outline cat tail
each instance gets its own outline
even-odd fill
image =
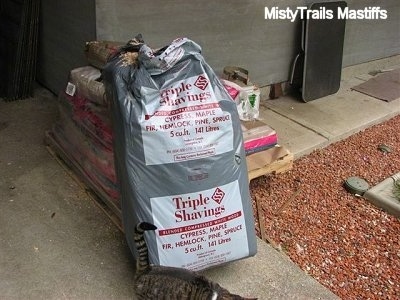
[[[150,265],[149,262],[148,252],[148,248],[144,235],[145,231],[155,230],[158,228],[154,225],[146,222],[141,222],[136,225],[134,233],[134,239],[137,250],[137,254],[138,256],[136,260],[136,272],[140,273],[148,269]]]

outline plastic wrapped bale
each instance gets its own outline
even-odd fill
[[[86,43],[85,49],[85,53],[88,63],[92,66],[99,69],[103,69],[107,62],[110,57],[115,54],[118,50],[125,43],[114,41],[91,41]]]
[[[137,254],[133,238],[134,226],[140,221],[152,222],[158,229],[148,236],[150,263],[198,270],[255,255],[257,250],[253,214],[250,198],[247,169],[240,121],[235,104],[214,72],[204,59],[199,45],[187,38],[179,38],[163,49],[154,51],[146,45],[138,44],[139,55],[136,63],[130,64],[123,60],[124,55],[117,56],[109,62],[104,71],[107,96],[111,101],[113,119],[116,166],[121,193],[123,224],[128,243],[135,258]]]
[[[101,72],[97,69],[93,67],[89,66],[85,66],[71,70],[70,74],[69,83],[66,90],[71,89],[71,91],[67,91],[67,94],[74,96],[75,94],[75,89],[78,95],[87,99],[92,102],[102,106],[107,106],[107,101],[103,82],[101,82]]]

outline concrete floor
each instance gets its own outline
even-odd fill
[[[44,89],[37,89],[35,98],[6,103],[0,101],[0,202],[0,299],[132,299],[133,287],[134,263],[122,233],[95,204],[82,188],[48,152],[43,141],[45,131],[49,129],[57,118],[56,98]],[[303,272],[284,255],[263,242],[259,239],[258,254],[251,258],[206,271],[205,275],[234,292],[251,296],[257,296],[261,299],[332,299],[336,297]]]
[[[94,203],[82,188],[46,150],[43,140],[45,131],[49,129],[57,118],[56,96],[39,87],[34,98],[12,102],[0,102],[0,299],[132,299],[133,287],[134,263],[122,233],[117,228]],[[399,56],[391,59],[345,69],[341,90],[336,94],[306,104],[289,97],[264,102],[262,115],[265,121],[277,130],[281,144],[287,147],[298,157],[346,136],[361,129],[400,113],[400,99],[387,103],[349,90],[372,68],[377,69],[400,64]],[[302,271],[285,255],[259,240],[258,254],[254,257],[205,271],[205,275],[234,292],[263,299],[337,299],[332,293]],[[360,102],[363,106],[360,112]]]
[[[130,298],[132,294],[132,282],[134,266],[123,235],[107,218],[88,197],[85,192],[48,153],[43,142],[44,132],[51,127],[57,116],[55,97],[44,90],[38,90],[38,95],[34,99],[5,103],[0,101],[0,206],[0,299],[121,299]]]

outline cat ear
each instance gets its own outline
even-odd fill
[[[139,228],[145,231],[154,230],[158,229],[157,228],[156,226],[150,223],[146,222],[142,222],[138,224]]]

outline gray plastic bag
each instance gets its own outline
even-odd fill
[[[127,64],[118,55],[108,63],[103,72],[107,94],[112,106],[117,177],[120,184],[123,224],[127,240],[133,255],[137,255],[133,237],[134,226],[141,220],[155,224],[158,229],[147,237],[151,263],[197,270],[255,255],[256,251],[256,240],[253,215],[249,192],[247,168],[240,122],[236,106],[218,78],[202,56],[200,46],[187,38],[178,38],[167,47],[155,52],[145,44],[140,46],[137,64]]]

